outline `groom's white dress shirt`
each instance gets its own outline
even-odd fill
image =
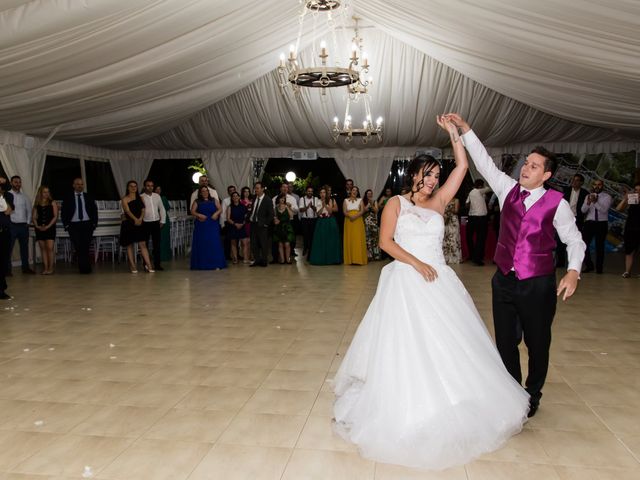
[[[498,169],[481,142],[471,129],[461,137],[478,171],[486,180],[497,197],[501,209],[508,194],[518,182]],[[574,215],[567,201],[562,198],[554,216],[553,224],[561,241],[567,245],[568,263],[568,270],[574,270],[580,273],[586,247],[582,240],[582,236],[576,225]],[[541,198],[547,190],[543,186],[529,191],[530,194],[524,201],[526,211]]]

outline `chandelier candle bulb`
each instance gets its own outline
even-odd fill
[[[280,60],[279,67],[281,68],[285,68],[286,64],[285,62],[286,58],[284,53],[281,53],[280,56]]]

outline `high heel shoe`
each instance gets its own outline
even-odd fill
[[[148,273],[155,273],[155,270],[150,267],[151,266],[144,265],[144,270]]]

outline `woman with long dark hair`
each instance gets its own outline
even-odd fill
[[[357,445],[362,455],[375,461],[431,469],[442,469],[466,463],[486,452],[497,449],[511,436],[521,430],[529,409],[529,396],[506,370],[489,334],[464,286],[444,260],[442,245],[444,209],[459,188],[469,166],[455,126],[440,116],[437,123],[449,133],[457,165],[439,190],[440,165],[432,156],[420,155],[411,162],[409,172],[412,183],[408,194],[391,198],[384,209],[379,245],[395,259],[382,270],[376,294],[358,328],[334,380],[336,429],[343,437]]]
[[[294,214],[293,210],[287,201],[287,194],[281,193],[276,198],[276,204],[275,208],[273,240],[276,244],[278,248],[279,260],[279,264],[291,264],[291,245],[295,239],[295,235],[292,223]]]
[[[35,231],[35,236],[42,252],[43,268],[42,275],[49,275],[54,273],[54,266],[55,262],[54,247],[56,235],[56,225],[58,218],[58,206],[51,196],[50,189],[46,186],[42,185],[38,189],[34,203],[32,214],[32,219]]]
[[[339,231],[337,223],[333,213],[337,211],[336,201],[330,195],[330,187],[323,186],[319,192],[320,207],[317,212],[318,217],[314,231],[311,251],[309,255],[309,262],[313,265],[332,265],[341,263],[341,255]]]
[[[381,260],[381,252],[378,244],[379,240],[378,206],[373,197],[373,191],[369,189],[366,190],[362,200],[365,213],[363,217],[365,226],[367,253],[368,260]]]
[[[342,208],[344,215],[343,259],[345,265],[353,264],[360,265],[365,265],[368,263],[367,254],[365,229],[363,218],[365,211],[358,187],[354,185],[350,191],[350,195],[343,202]]]
[[[249,241],[245,227],[248,221],[247,208],[240,201],[240,194],[234,191],[231,196],[231,202],[227,210],[227,217],[226,221],[228,226],[227,233],[229,235],[231,244],[231,256],[233,264],[238,264],[239,252],[247,262],[249,258]]]
[[[221,214],[221,209],[219,200],[211,195],[208,186],[200,186],[198,192],[197,197],[191,206],[191,213],[194,217],[194,228],[192,240],[191,259],[190,266],[191,270],[216,270],[224,268],[227,266],[221,239],[219,218]]]
[[[134,253],[134,244],[137,244],[144,262],[144,269],[149,273],[155,273],[152,267],[146,243],[147,236],[143,226],[144,213],[145,211],[144,203],[138,192],[138,185],[136,181],[130,180],[127,184],[126,189],[127,193],[121,198],[121,206],[124,213],[124,218],[121,224],[120,237],[120,244],[127,248],[127,255],[129,264],[130,272],[134,274],[138,273],[136,257]]]

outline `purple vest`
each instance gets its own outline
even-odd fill
[[[520,185],[516,184],[506,197],[501,214],[500,232],[496,249],[494,260],[500,270],[506,275],[513,268],[518,279],[522,280],[538,276],[554,274],[555,269],[553,255],[553,251],[556,245],[553,221],[558,205],[563,198],[563,194],[554,190],[549,190],[525,212],[525,208],[520,195]]]

